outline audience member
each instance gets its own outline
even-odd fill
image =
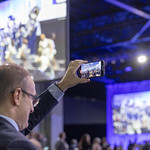
[[[55,150],[69,150],[69,146],[67,142],[65,141],[66,137],[66,133],[65,132],[61,132],[59,135],[59,140],[56,142],[55,146]]]
[[[72,139],[69,147],[69,150],[78,150],[78,143],[77,139]]]
[[[134,144],[130,141],[129,140],[128,150],[132,150]]]
[[[85,134],[83,134],[79,142],[79,150],[91,150],[91,138],[89,134],[87,133]]]
[[[112,150],[111,146],[110,145],[106,145],[103,149],[104,150]]]
[[[39,132],[32,132],[27,136],[30,141],[40,150],[44,150],[43,149],[46,145],[46,143],[44,143],[48,140],[44,140],[47,138],[43,136],[45,135],[43,135]]]
[[[101,144],[102,149],[106,147],[108,145],[107,142],[106,137],[102,137]]]
[[[98,137],[96,137],[93,139],[92,150],[102,150],[102,148],[100,144],[101,143],[101,139]]]
[[[45,150],[42,148],[42,144],[37,140],[38,139],[32,138],[28,140],[38,149],[36,150]]]
[[[144,146],[143,145],[143,150],[150,150],[150,144],[147,140]]]
[[[60,82],[51,85],[42,93],[38,96],[36,96],[35,84],[32,77],[30,73],[22,67],[16,64],[5,64],[0,66],[0,123],[0,137],[1,135],[0,144],[0,149],[4,150],[4,149],[8,150],[12,149],[17,150],[36,150],[36,148],[24,135],[29,134],[34,127],[52,110],[62,97],[67,89],[79,83],[85,83],[91,81],[88,79],[84,79],[78,78],[76,71],[80,66],[81,64],[86,63],[86,61],[80,60],[75,60],[70,63],[66,72],[66,73]]]

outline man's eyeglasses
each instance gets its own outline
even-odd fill
[[[21,90],[22,92],[28,96],[31,96],[34,108],[39,102],[39,97],[28,92],[22,89]],[[10,92],[13,93],[14,93],[15,90],[14,90],[12,91]]]

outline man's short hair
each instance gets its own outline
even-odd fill
[[[59,138],[63,138],[66,134],[65,132],[61,132],[60,134],[59,132]]]
[[[14,63],[8,63],[6,64],[0,65],[0,102],[3,98],[4,100],[12,90],[16,90],[14,89],[21,87],[19,88],[23,88],[25,87],[25,83],[24,79],[28,77],[26,76],[31,76],[31,74],[26,70],[22,67]]]

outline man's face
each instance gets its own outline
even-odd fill
[[[31,114],[34,110],[33,104],[33,100],[31,96],[26,94],[25,93],[21,91],[21,100],[20,105],[18,111],[19,115],[18,116],[18,125],[20,130],[24,130],[23,129],[28,127],[28,123],[30,112]],[[35,85],[32,79],[30,78],[32,77],[28,77],[26,83],[27,83],[27,87],[24,89],[22,89],[29,93],[33,95],[37,94],[36,93],[35,89]]]

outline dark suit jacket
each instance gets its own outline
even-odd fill
[[[56,142],[55,146],[55,150],[67,150],[65,146],[65,143],[62,141],[60,140]]]
[[[32,129],[47,115],[58,102],[50,93],[48,90],[45,90],[40,96],[40,101],[39,103],[34,110],[34,112],[30,115],[29,120],[29,126],[25,130],[21,131],[23,133],[18,132],[8,121],[0,117],[0,150],[36,150],[36,149],[27,139],[24,135],[25,135],[29,134]]]
[[[36,150],[36,149],[33,144],[31,144],[27,138],[21,133],[16,130],[8,121],[0,117],[0,150]]]

